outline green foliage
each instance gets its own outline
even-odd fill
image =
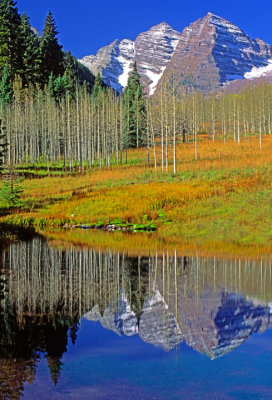
[[[63,78],[65,90],[66,93],[69,93],[70,96],[73,96],[78,82],[75,59],[73,57],[70,51],[69,51],[66,56],[65,61],[65,70]]]
[[[94,85],[92,93],[92,98],[95,102],[99,102],[102,100],[102,96],[104,91],[104,85],[101,79],[101,77],[100,73],[98,73],[95,79]]]
[[[20,177],[16,177],[16,174],[15,174],[13,169],[11,168],[5,178],[2,182],[0,194],[0,198],[2,202],[8,206],[19,206],[22,204],[21,199],[20,197],[23,192],[22,184],[23,180],[24,179]]]
[[[16,96],[23,104],[28,97],[24,89],[29,89],[35,92],[34,87],[38,91],[45,88],[50,87],[51,96],[59,101],[68,93],[72,98],[78,84],[82,85],[87,82],[88,90],[92,89],[94,82],[94,77],[88,68],[78,62],[71,54],[71,52],[65,53],[57,38],[58,33],[55,20],[50,10],[47,16],[41,38],[38,33],[34,31],[30,24],[29,17],[25,14],[19,15],[15,0],[0,0],[0,107],[5,107],[12,99],[14,86],[17,90]]]
[[[8,63],[6,63],[3,70],[1,79],[0,84],[0,106],[4,107],[11,101],[12,95],[12,91],[11,72]]]
[[[55,19],[54,19],[51,11],[47,15],[44,27],[40,45],[40,56],[42,65],[41,74],[40,80],[44,85],[48,83],[49,78],[52,73],[56,77],[64,75],[64,54],[62,50],[62,47],[59,43],[57,37],[58,33]]]
[[[16,5],[16,1],[10,0],[1,0],[0,3],[0,73],[2,73],[7,63],[10,67],[12,76],[21,68],[20,47],[21,46],[20,35],[20,24],[21,22]]]
[[[59,358],[60,357],[49,357],[48,355],[47,360],[47,362],[50,373],[51,378],[55,386],[56,386],[61,375],[63,364]]]
[[[49,78],[48,87],[49,92],[51,96],[52,97],[59,101],[64,97],[66,93],[68,93],[72,94],[73,92],[73,88],[72,84],[69,80],[68,76],[65,73],[63,76],[59,76],[55,78],[52,73],[51,73]]]
[[[124,141],[126,144],[126,148],[133,148],[138,147],[145,142],[146,130],[146,114],[145,103],[144,99],[143,88],[140,81],[140,76],[137,71],[137,67],[135,62],[134,67],[131,75],[128,80],[127,86],[124,92],[123,99],[124,119],[123,123],[124,131],[123,130]]]
[[[39,82],[40,74],[41,63],[39,49],[39,37],[33,32],[29,21],[29,17],[25,14],[23,14],[19,17],[21,18],[19,35],[20,39],[20,56],[21,60],[20,69],[15,72],[22,77],[23,86],[28,86],[32,84]]]
[[[83,89],[89,92],[89,88],[93,86],[93,74],[86,74],[86,80],[82,80],[83,76],[82,72],[84,68],[72,55],[70,51],[65,55],[65,69],[63,75],[54,76],[53,70],[49,76],[48,85],[48,89],[51,95],[55,100],[59,102],[67,96],[65,95],[69,95],[70,99],[74,99],[77,88],[79,85],[83,86]]]

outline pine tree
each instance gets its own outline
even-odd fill
[[[143,144],[145,140],[146,130],[146,114],[144,98],[143,92],[143,88],[140,81],[140,76],[137,71],[137,66],[135,62],[133,70],[128,80],[127,86],[125,89],[123,97],[124,107],[124,120],[123,124],[124,130],[124,139],[128,147],[137,147]]]
[[[64,96],[65,96],[66,92],[72,90],[72,86],[70,86],[70,83],[67,76],[65,74],[62,76],[60,76],[54,79],[53,82],[53,90],[55,101],[56,99],[59,103]]]
[[[70,94],[70,95],[74,94],[75,88],[76,88],[77,80],[76,72],[75,61],[70,51],[69,51],[66,56],[65,61],[65,70],[64,75],[66,79],[66,89]]]
[[[92,99],[96,102],[101,100],[101,96],[104,91],[104,89],[103,91],[104,85],[102,81],[100,73],[98,72],[97,76],[96,76],[92,93]]]
[[[70,328],[70,337],[73,345],[75,345],[77,338],[77,333],[79,328],[78,323],[74,323]]]
[[[0,3],[0,75],[4,69],[6,64],[8,64],[10,68],[12,77],[21,70],[22,64],[22,60],[20,56],[21,52],[20,51],[21,46],[20,35],[20,26],[21,20],[16,5],[16,1],[12,0],[1,0]]]
[[[56,77],[64,75],[64,55],[62,49],[62,47],[59,43],[57,37],[58,33],[55,20],[50,10],[47,16],[44,27],[41,41],[40,46],[41,70],[41,82],[43,85],[47,84],[51,73]]]
[[[21,70],[16,72],[22,77],[23,86],[29,86],[30,84],[34,84],[39,81],[40,69],[41,64],[39,48],[39,39],[37,35],[32,31],[28,16],[26,14],[22,14],[20,18],[21,18],[20,29],[20,41],[21,45],[20,50],[22,61]]]
[[[11,71],[9,66],[7,62],[2,73],[2,77],[0,83],[0,106],[3,108],[9,103],[12,97],[12,92],[13,94],[12,88]]]

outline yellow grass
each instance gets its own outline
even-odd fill
[[[238,246],[252,246],[259,251],[269,252],[272,247],[272,182],[271,178],[272,166],[272,137],[268,135],[263,138],[261,150],[259,146],[259,138],[244,139],[241,143],[215,141],[203,141],[198,144],[198,161],[194,160],[194,144],[179,145],[177,149],[177,177],[171,175],[172,166],[170,161],[169,174],[161,174],[159,164],[157,174],[152,166],[147,166],[143,161],[147,151],[142,149],[129,151],[129,160],[134,159],[135,165],[113,167],[109,169],[90,171],[85,175],[70,177],[26,180],[24,193],[25,209],[14,215],[2,218],[3,221],[19,223],[31,222],[37,225],[57,226],[67,222],[72,224],[101,222],[107,223],[116,219],[124,223],[146,224],[150,222],[154,223],[158,229],[157,235],[159,242],[165,240],[178,244],[191,242],[203,246],[220,246],[226,248]]]
[[[194,160],[194,144],[186,144],[177,146],[177,153],[178,165],[177,172],[180,174],[187,172],[198,174],[209,171],[221,171],[227,174],[236,170],[242,171],[251,168],[263,167],[272,165],[272,136],[264,136],[262,143],[262,149],[259,148],[259,138],[244,139],[240,145],[231,141],[224,143],[221,141],[206,141],[198,143],[198,161]],[[39,199],[69,195],[75,190],[81,189],[90,190],[95,186],[104,187],[113,186],[123,181],[133,183],[145,181],[147,182],[159,179],[157,176],[161,170],[161,166],[158,165],[158,174],[155,174],[153,164],[152,151],[150,151],[152,167],[148,167],[146,163],[142,163],[138,165],[115,166],[108,169],[91,171],[86,175],[71,177],[61,177],[27,180],[24,185],[25,187],[24,199],[30,197],[34,199]],[[132,159],[141,160],[146,158],[146,149],[140,149],[138,150],[130,150],[129,157]],[[158,163],[160,165],[160,152],[157,148]],[[172,165],[170,165],[168,173],[172,173]],[[147,178],[143,177],[149,173]]]

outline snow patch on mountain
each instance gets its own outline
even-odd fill
[[[124,39],[120,44],[120,54],[117,60],[122,67],[122,72],[118,80],[122,88],[126,87],[129,76],[132,71],[133,67],[133,60],[135,52],[134,46],[134,42]]]
[[[137,64],[137,68],[146,91],[149,95],[153,95],[158,83],[162,76],[177,47],[179,39],[181,35],[179,32],[174,30],[171,26],[164,22],[163,22],[142,33],[136,38],[135,45],[135,57]]]
[[[101,78],[103,82],[118,91],[121,92],[127,83],[128,77],[133,67],[133,62],[135,53],[134,48],[134,42],[128,39],[120,40],[116,39],[115,41],[99,50],[95,56],[93,55],[83,57],[80,62],[89,68],[94,75],[101,74]]]
[[[146,75],[150,80],[152,82],[149,86],[149,94],[151,97],[154,93],[157,87],[157,85],[162,76],[164,71],[166,67],[164,67],[161,72],[157,74],[149,70],[146,71]]]
[[[244,78],[247,79],[252,79],[262,77],[264,77],[272,74],[272,59],[270,59],[269,61],[268,59],[268,64],[267,66],[256,68],[258,67],[253,67],[251,71],[244,74]]]

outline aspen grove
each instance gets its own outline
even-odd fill
[[[12,101],[0,111],[6,127],[7,142],[10,144],[6,154],[6,163],[16,165],[23,165],[40,163],[62,162],[64,167],[71,168],[109,167],[115,164],[122,164],[126,162],[125,152],[130,147],[129,132],[124,129],[124,121],[126,110],[126,100],[109,88],[101,90],[98,97],[94,98],[84,85],[76,87],[72,96],[68,91],[59,101],[51,96],[49,90],[15,89]],[[272,85],[263,85],[248,89],[238,95],[236,94],[206,97],[196,92],[185,96],[177,95],[174,87],[161,87],[159,96],[145,99],[144,129],[141,130],[140,146],[146,146],[147,162],[155,168],[176,173],[177,166],[176,147],[178,143],[190,141],[195,143],[195,156],[197,160],[197,142],[204,134],[214,141],[218,139],[231,140],[239,144],[241,139],[253,135],[259,135],[259,143],[262,147],[262,135],[272,133]]]

